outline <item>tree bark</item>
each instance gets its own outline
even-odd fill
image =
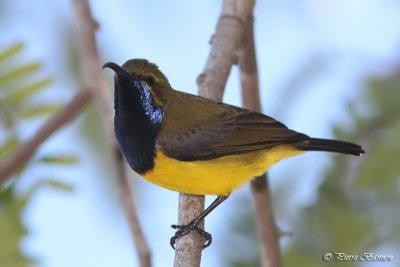
[[[129,187],[129,180],[125,169],[126,167],[118,146],[113,129],[113,117],[112,100],[102,73],[100,60],[97,49],[95,37],[95,31],[98,25],[93,18],[87,0],[75,0],[73,1],[77,16],[78,23],[80,31],[81,51],[81,59],[83,82],[88,88],[91,88],[93,97],[97,104],[97,108],[105,130],[107,135],[107,140],[110,150],[113,154],[114,165],[116,170],[121,201],[123,205],[130,227],[132,235],[136,248],[141,267],[151,267],[151,258],[150,251],[140,226],[136,210],[132,193]]]
[[[252,196],[255,212],[255,220],[259,234],[259,238],[261,255],[261,262],[263,267],[277,267],[281,266],[280,257],[279,236],[273,215],[271,200],[268,184],[268,177],[266,173],[264,175],[254,178],[251,184]],[[243,38],[242,46],[239,59],[240,76],[242,91],[243,106],[248,109],[261,112],[261,105],[259,93],[259,82],[255,48],[253,27],[254,21],[253,17],[249,16],[246,22]]]
[[[73,1],[77,17],[79,28],[81,47],[81,60],[83,83],[90,90],[97,105],[97,109],[103,124],[103,128],[106,133],[107,141],[113,156],[120,192],[121,201],[124,207],[136,246],[141,266],[151,267],[150,255],[150,251],[145,240],[138,220],[134,203],[134,199],[129,188],[129,181],[125,169],[125,165],[114,136],[113,130],[113,112],[111,104],[112,102],[108,89],[101,70],[101,65],[95,38],[95,31],[98,26],[97,22],[92,17],[89,5],[87,0],[75,0]]]
[[[33,155],[41,144],[56,131],[74,118],[83,108],[89,101],[91,97],[90,90],[87,88],[81,88],[79,92],[75,96],[69,103],[52,117],[27,141],[22,144],[4,163],[0,165],[0,184],[6,181],[14,173],[24,166]]]
[[[224,0],[220,17],[212,41],[211,50],[205,67],[203,73],[199,75],[197,81],[199,88],[199,95],[217,101],[221,101],[226,83],[228,77],[233,64],[237,63],[239,51],[243,33],[244,24],[248,16],[252,13],[255,2],[254,0]],[[175,254],[174,266],[196,267],[200,266],[201,258],[201,253],[205,239],[193,231],[189,234],[179,239],[178,238]],[[186,224],[198,216],[204,209],[204,196],[185,195],[181,193],[179,199],[179,209],[178,224]],[[204,229],[204,224],[198,226]]]

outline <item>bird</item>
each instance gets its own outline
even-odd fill
[[[199,228],[198,224],[233,192],[255,177],[261,175],[280,160],[311,151],[335,152],[359,156],[365,152],[360,145],[342,141],[316,138],[288,129],[284,124],[264,114],[179,91],[173,89],[166,77],[157,66],[145,59],[130,59],[121,66],[112,62],[105,63],[102,67],[114,70],[114,130],[121,154],[134,172],[148,181],[164,188],[183,193],[197,195],[217,195],[216,200],[196,218],[187,225],[171,225],[177,231],[169,242],[174,249],[176,240],[192,231],[196,232],[205,238],[204,248],[212,243],[212,235]]]

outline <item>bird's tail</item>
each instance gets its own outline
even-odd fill
[[[365,152],[360,145],[355,144],[347,142],[335,140],[323,139],[313,138],[311,138],[305,142],[302,143],[299,148],[306,151],[322,151],[335,152],[354,155],[359,156]]]

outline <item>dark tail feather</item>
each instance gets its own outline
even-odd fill
[[[342,141],[332,140],[326,139],[310,138],[309,140],[303,143],[300,147],[300,149],[307,151],[322,151],[335,152],[347,154],[350,154],[359,156],[365,152],[360,145]]]

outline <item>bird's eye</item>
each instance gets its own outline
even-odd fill
[[[155,77],[152,75],[150,75],[146,77],[146,81],[148,85],[153,86],[155,82]]]

